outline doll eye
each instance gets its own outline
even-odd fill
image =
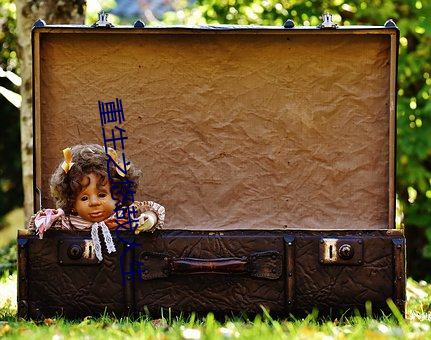
[[[88,199],[88,197],[86,196],[82,196],[81,199],[81,201],[87,201]]]
[[[99,193],[99,197],[102,198],[104,198],[108,195],[105,193]]]

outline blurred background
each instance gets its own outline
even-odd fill
[[[427,0],[407,0],[401,1],[379,0],[175,0],[66,0],[0,0],[0,240],[0,274],[15,270],[16,250],[16,229],[23,228],[33,208],[32,167],[31,59],[31,27],[38,18],[44,19],[47,24],[92,24],[97,21],[97,13],[102,10],[110,13],[109,20],[114,24],[132,25],[138,19],[149,25],[183,24],[190,25],[222,23],[227,24],[282,25],[288,18],[300,26],[319,25],[323,13],[330,12],[338,25],[382,25],[389,19],[393,19],[400,30],[400,45],[398,77],[397,138],[397,170],[396,179],[397,201],[397,228],[406,228],[408,275],[417,280],[431,281],[431,53],[431,2]]]

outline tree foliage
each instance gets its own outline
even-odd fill
[[[20,150],[20,114],[19,109],[8,100],[4,95],[0,95],[0,111],[1,115],[0,134],[0,157],[2,161],[0,163],[0,217],[9,211],[14,207],[22,205],[21,155]],[[10,91],[18,96],[19,88],[9,78],[18,72],[17,44],[15,32],[16,28],[15,6],[12,0],[0,0],[0,64],[1,70],[0,85],[3,91]]]
[[[198,0],[192,8],[186,8],[183,12],[167,14],[166,20],[173,23],[198,24],[213,23],[232,24],[281,25],[288,19],[293,20],[296,25],[305,26],[309,25],[314,26],[321,22],[320,16],[327,12],[334,14],[334,21],[340,25],[382,25],[390,18],[394,19],[400,30],[400,46],[398,80],[397,141],[397,175],[396,188],[401,208],[405,216],[405,223],[408,242],[410,275],[431,279],[430,270],[426,271],[427,265],[431,270],[431,204],[431,31],[431,2],[424,0],[312,0]]]

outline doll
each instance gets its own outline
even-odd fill
[[[51,194],[56,204],[56,209],[44,209],[32,216],[28,228],[35,231],[42,240],[44,234],[48,229],[79,230],[90,230],[97,258],[102,260],[99,232],[101,230],[109,253],[114,252],[115,248],[109,230],[134,230],[135,234],[145,231],[152,231],[163,226],[165,214],[164,207],[152,201],[134,202],[133,196],[139,183],[141,172],[132,162],[126,162],[127,166],[119,161],[115,150],[108,148],[108,156],[102,146],[94,144],[78,145],[63,150],[64,161],[59,164],[51,177],[50,186]],[[124,173],[121,169],[127,169]]]

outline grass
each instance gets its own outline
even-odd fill
[[[390,316],[382,316],[377,319],[357,316],[342,318],[338,320],[318,319],[316,312],[302,319],[273,319],[265,310],[259,315],[252,319],[244,317],[228,318],[224,321],[216,320],[211,313],[203,318],[198,318],[193,314],[172,319],[169,314],[160,319],[152,319],[145,315],[133,319],[126,317],[122,318],[106,315],[97,318],[89,317],[82,320],[71,321],[60,318],[51,318],[39,321],[17,319],[16,312],[16,273],[2,277],[0,284],[0,337],[11,339],[20,339],[24,338],[57,340],[64,339],[132,339],[136,338],[151,339],[308,339],[431,339],[431,285],[409,279],[407,290],[408,298],[406,319],[399,316],[396,311]]]

